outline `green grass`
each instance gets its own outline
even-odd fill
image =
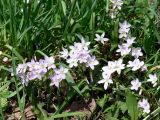
[[[27,119],[25,115],[25,108],[26,104],[31,104],[33,107],[33,112],[38,120],[50,120],[60,118],[67,120],[71,118],[70,116],[75,116],[80,120],[85,118],[85,113],[77,110],[78,111],[64,112],[73,102],[78,101],[85,107],[94,99],[97,105],[96,109],[91,114],[90,119],[100,118],[108,120],[127,120],[131,118],[127,111],[128,107],[126,106],[124,86],[119,87],[120,84],[118,80],[113,91],[109,90],[107,92],[103,90],[102,86],[96,86],[101,74],[100,68],[107,63],[103,60],[111,60],[111,56],[107,57],[101,54],[100,47],[96,47],[95,34],[105,31],[106,35],[110,40],[111,46],[109,53],[113,53],[119,43],[118,34],[118,26],[120,21],[127,20],[132,26],[131,32],[133,36],[137,38],[137,47],[142,47],[144,51],[146,64],[148,65],[150,70],[147,74],[151,72],[156,72],[159,76],[160,72],[160,69],[151,69],[154,67],[160,65],[160,55],[159,51],[160,47],[160,4],[159,0],[154,0],[152,4],[146,0],[124,0],[124,5],[117,18],[118,19],[112,20],[109,15],[110,5],[110,0],[39,0],[30,0],[28,4],[26,0],[0,0],[0,50],[4,52],[0,57],[0,119],[6,119],[6,114],[10,108],[10,102],[14,101],[16,105],[14,107],[20,107],[20,116],[22,120]],[[80,36],[84,36],[86,40],[91,42],[91,48],[95,48],[93,51],[102,64],[93,71],[83,68],[74,69],[67,75],[66,82],[62,83],[63,88],[50,87],[47,80],[37,83],[32,82],[26,87],[22,86],[18,77],[9,75],[12,73],[16,74],[16,68],[18,63],[29,61],[35,56],[39,59],[45,55],[53,55],[57,56],[62,47],[67,47],[78,41]],[[145,96],[149,97],[152,102],[152,114],[141,116],[138,118],[146,118],[143,120],[147,120],[153,116],[155,120],[160,117],[159,106],[159,95],[160,93],[159,86],[155,89],[145,90],[150,87],[148,86],[144,88]],[[2,60],[5,55],[9,58],[9,62],[5,64]],[[88,78],[92,78],[93,76],[94,82],[88,84]],[[133,101],[132,96],[127,95],[128,100]],[[74,74],[77,74],[77,79],[74,78]],[[45,99],[41,99],[42,95],[44,95]],[[137,74],[136,73],[141,79],[141,75]],[[129,110],[129,113],[134,112]],[[61,64],[63,60],[58,63]]]

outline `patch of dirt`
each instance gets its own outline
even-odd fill
[[[13,111],[13,113],[11,114],[6,115],[6,120],[20,120],[22,118],[19,107],[16,107]],[[29,103],[27,106],[26,104],[25,110],[25,114],[26,120],[36,120],[36,118],[33,112],[32,113],[33,108]]]
[[[90,119],[92,115],[96,108],[96,103],[94,99],[92,99],[92,100],[86,103],[79,101],[80,102],[76,101],[72,102],[70,106],[64,111],[67,112],[76,112],[74,111],[79,112],[83,112],[84,113],[86,117],[84,118],[89,119]],[[77,118],[76,117],[72,117],[71,120],[77,120]]]

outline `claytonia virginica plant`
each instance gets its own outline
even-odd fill
[[[132,50],[132,54],[131,52],[132,56],[134,56],[136,58],[140,57],[138,56],[143,56],[143,53],[141,52],[141,48],[137,47],[139,48],[134,48],[133,46]]]
[[[89,67],[93,70],[95,65],[98,65],[99,63],[96,59],[96,57],[91,55],[90,52],[90,51],[88,47],[90,43],[91,42],[85,42],[84,38],[81,39],[81,44],[80,42],[76,43],[74,43],[74,45],[69,47],[70,49],[69,53],[68,50],[63,48],[63,51],[59,53],[62,55],[60,55],[62,58],[66,59],[67,63],[68,63],[70,68],[75,67],[77,67],[79,63],[80,64],[85,64],[87,68],[88,67]],[[101,41],[102,39],[102,38],[100,39]],[[105,40],[104,37],[103,40]],[[103,37],[103,35],[101,36]]]
[[[46,74],[51,71],[55,74],[50,76],[51,81],[51,85],[55,85],[55,86],[59,87],[59,83],[64,79],[65,79],[65,75],[68,71],[69,70],[61,66],[60,67],[59,69],[56,68],[55,61],[53,57],[44,56],[46,57],[43,59],[39,59],[41,60],[37,61],[33,59],[32,58],[31,62],[23,63],[24,64],[19,64],[16,70],[16,74],[21,78],[21,81],[23,85],[27,85],[29,81],[37,79],[42,80],[42,79],[45,75]]]
[[[105,41],[106,43],[109,39],[108,38],[104,38],[105,34],[103,31],[102,35],[100,35],[96,34],[96,36],[95,40],[98,41],[100,41],[103,45]]]
[[[111,77],[112,73],[117,72],[119,75],[121,73],[121,69],[122,71],[125,67],[123,66],[126,66],[122,63],[123,61],[124,60],[120,59],[116,61],[110,61],[108,62],[108,66],[104,66],[102,69],[103,72],[102,73],[103,79],[97,82],[100,84],[104,83],[104,89],[106,90],[108,87],[109,82],[111,85],[113,83],[112,78],[111,80],[112,76]]]
[[[154,88],[157,84],[157,81],[158,79],[156,74],[149,74],[149,79],[147,81],[152,83],[153,85]]]
[[[116,52],[120,52],[121,56],[125,56],[129,54],[131,50],[132,49],[127,47],[129,46],[127,46],[123,44],[122,45],[118,45],[119,50],[118,48]]]
[[[139,88],[140,86],[141,88],[141,82],[137,79],[131,81],[132,87],[131,85],[131,90],[136,90],[136,92]]]
[[[104,84],[104,89],[107,90],[107,89],[110,84],[114,84],[113,80],[115,76],[113,76],[113,72],[115,75],[115,72],[120,75],[122,70],[124,70],[128,68],[132,68],[130,69],[135,72],[141,69],[141,73],[143,71],[147,71],[147,68],[143,61],[140,61],[139,57],[142,57],[143,55],[142,51],[140,47],[133,47],[136,42],[135,41],[136,38],[134,37],[130,37],[129,33],[131,25],[126,21],[123,21],[125,22],[119,24],[119,38],[126,42],[119,45],[118,46],[118,50],[117,48],[116,52],[120,53],[121,56],[122,57],[117,60],[112,61],[108,61],[108,65],[103,67],[102,68],[102,80],[98,81],[98,84]],[[143,100],[138,102],[138,106],[143,109],[143,112],[148,113],[150,112],[150,104],[149,104],[147,99],[143,99]],[[140,82],[138,78],[137,78],[133,80],[132,79],[130,89],[133,90],[138,91],[141,86],[143,82]],[[157,84],[157,78],[156,74],[149,74],[149,78],[147,81],[152,83],[154,88]],[[128,64],[123,64],[123,59],[128,56],[132,57],[134,57],[134,60],[132,61],[128,60]],[[141,90],[140,88],[139,95],[141,95],[143,91],[142,88]],[[95,39],[96,41],[100,41],[99,39]]]
[[[140,108],[142,108],[144,113],[149,113],[150,111],[150,104],[149,104],[147,99],[143,99],[139,101],[138,104]]]
[[[121,10],[121,8],[123,4],[123,0],[110,0],[111,4],[112,9],[111,7],[110,12],[110,17],[113,19],[115,19],[117,15],[119,12],[117,11]]]
[[[160,46],[160,32],[160,23],[159,19],[160,13],[160,0],[68,0],[17,0],[15,3],[15,0],[0,0],[0,6],[3,14],[0,14],[0,67],[0,120],[11,119],[19,119],[20,116],[22,120],[43,119],[49,120],[54,119],[85,119],[90,120],[95,119],[99,120],[104,119],[108,120],[112,119],[119,120],[138,120],[159,119],[160,111]],[[21,115],[12,116],[18,108]],[[26,114],[28,109],[31,115]]]
[[[127,38],[128,36],[128,34],[130,30],[131,25],[126,21],[122,22],[124,23],[119,23],[120,28],[119,29],[119,38]]]
[[[140,59],[136,59],[133,61],[129,61],[127,67],[131,67],[133,72],[134,71],[135,71],[141,68],[142,66],[143,68],[144,62],[139,60]]]
[[[59,83],[64,79],[66,78],[66,74],[68,71],[68,69],[61,66],[59,67],[61,68],[55,69],[54,68],[54,73],[55,71],[54,75],[50,76],[51,81],[51,85],[56,85],[54,86],[59,87]]]

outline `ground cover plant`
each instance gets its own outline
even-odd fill
[[[160,120],[160,29],[160,4],[159,0],[0,0],[0,120],[53,120],[55,119],[74,120]]]

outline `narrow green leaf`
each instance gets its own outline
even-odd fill
[[[20,60],[23,62],[24,60],[22,56],[11,46],[9,45],[5,45],[8,49],[12,51],[18,58]]]
[[[66,3],[62,0],[61,0],[62,10],[63,8],[63,13],[66,17]]]
[[[128,110],[128,112],[131,118],[131,120],[138,120],[138,113],[137,102],[136,97],[130,92],[132,91],[127,91],[126,94],[126,102]]]
[[[86,114],[83,112],[64,112],[64,113],[51,116],[49,119],[50,120],[52,120],[56,118],[61,118],[73,116],[84,116]]]
[[[75,83],[75,82],[72,77],[69,71],[66,76],[66,79],[69,85],[71,85],[76,92],[80,95],[82,96],[82,93],[81,92]]]

